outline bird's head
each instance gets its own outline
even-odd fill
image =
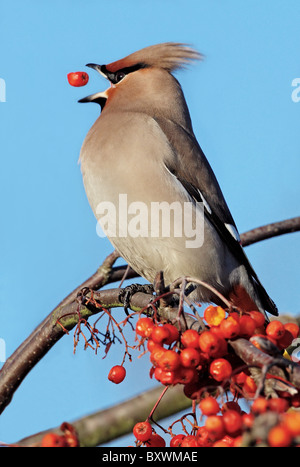
[[[152,108],[163,107],[170,104],[170,99],[174,104],[174,99],[178,93],[182,92],[179,84],[172,74],[175,70],[183,67],[193,60],[201,59],[202,55],[187,45],[179,43],[168,42],[147,47],[131,54],[120,60],[104,65],[100,65],[92,63],[87,64],[87,66],[94,69],[111,82],[110,86],[107,90],[93,94],[79,100],[79,102],[94,102],[99,104],[102,110],[114,102],[119,110],[123,108],[127,110],[135,110],[144,111],[150,107]]]

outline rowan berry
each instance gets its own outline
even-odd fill
[[[145,442],[146,441],[151,438],[152,432],[152,428],[150,423],[146,421],[142,422],[140,422],[136,423],[133,429],[133,433],[135,437],[137,440]]]
[[[225,429],[224,426],[223,417],[221,416],[216,415],[212,415],[207,417],[205,423],[205,427],[208,432],[210,436],[212,436],[214,440],[220,439],[223,437]]]
[[[163,437],[158,434],[157,433],[153,432],[149,439],[145,442],[145,445],[148,447],[165,447],[166,445],[166,443]]]
[[[300,412],[293,410],[290,411],[284,414],[283,421],[283,425],[286,429],[291,435],[293,437],[295,437],[300,436]]]
[[[243,422],[242,417],[236,410],[228,410],[224,412],[223,417],[223,421],[226,432],[232,435],[237,433],[241,430]]]
[[[116,384],[118,384],[122,382],[125,378],[126,374],[126,372],[125,368],[121,365],[116,365],[111,368],[108,375],[108,379],[112,382]]]
[[[180,367],[180,356],[176,351],[172,350],[166,350],[161,356],[158,360],[158,363],[159,367],[166,371],[173,371]]]
[[[269,430],[268,437],[267,435],[268,442],[271,447],[289,447],[291,443],[292,439],[291,435],[287,429],[283,425],[279,424]]]
[[[204,313],[204,318],[208,325],[211,326],[217,326],[224,320],[226,315],[225,311],[222,307],[218,306],[209,305],[205,310]]]
[[[41,447],[65,447],[66,445],[65,441],[64,436],[53,433],[46,433],[42,439],[41,443]]]
[[[179,332],[177,328],[173,325],[169,323],[167,323],[162,326],[169,331],[169,337],[165,340],[164,344],[169,345],[170,345],[174,342],[177,342],[179,339]]]
[[[267,325],[266,330],[266,334],[276,340],[280,339],[284,334],[285,330],[284,326],[281,322],[277,320],[273,320]]]
[[[187,435],[183,440],[181,444],[181,447],[198,447],[197,437],[194,435]]]
[[[219,347],[219,340],[218,338],[213,332],[209,331],[204,331],[200,334],[199,339],[199,346],[201,350],[201,351],[206,353],[211,354],[211,352],[217,351]]]
[[[222,407],[221,408],[221,412],[223,413],[228,410],[234,410],[238,412],[239,413],[241,413],[241,408],[237,402],[233,401],[229,401],[225,403],[224,403]]]
[[[247,428],[251,428],[254,422],[255,418],[254,414],[252,413],[246,413],[242,414],[243,427],[247,429]]]
[[[245,381],[243,385],[243,390],[246,396],[248,397],[252,397],[254,396],[257,389],[257,386],[254,380],[251,376],[247,376]]]
[[[173,436],[170,442],[170,447],[181,447],[183,439],[187,436],[183,434],[178,434]]]
[[[189,348],[185,348],[181,351],[180,356],[181,365],[187,368],[194,368],[198,366],[200,364],[201,360],[201,355],[200,351],[192,347],[187,347]]]
[[[189,330],[184,331],[182,335],[181,336],[181,343],[183,346],[184,347],[191,347],[199,349],[199,334],[196,330],[192,329],[187,329]]]
[[[167,327],[159,325],[155,325],[153,328],[150,336],[153,341],[158,344],[163,345],[170,339],[170,332]]]
[[[247,338],[253,335],[254,332],[257,326],[255,321],[251,316],[247,315],[242,315],[239,320],[240,330],[239,334]]]
[[[156,367],[154,371],[154,378],[162,384],[167,386],[170,385],[175,384],[177,381],[177,377],[175,372],[173,371],[166,371],[159,367]]]
[[[286,323],[284,324],[284,328],[289,331],[292,335],[295,340],[299,335],[300,333],[299,327],[296,323],[290,322],[292,323]]]
[[[220,325],[220,329],[224,338],[228,339],[232,339],[237,336],[239,335],[240,330],[240,326],[239,322],[234,319],[233,317],[229,316],[228,318],[223,320]]]
[[[216,399],[215,398],[211,396],[207,396],[200,401],[199,406],[200,409],[203,415],[209,416],[210,415],[215,415],[219,412],[220,408],[218,403]]]
[[[211,434],[210,434],[205,426],[200,426],[202,427],[199,427],[196,434],[197,438],[198,446],[201,447],[208,447],[212,446],[213,442],[213,440]]]
[[[294,338],[292,334],[288,329],[284,328],[284,332],[282,336],[281,337],[277,339],[277,344],[280,349],[285,349],[291,345],[294,339]]]
[[[157,344],[153,349],[150,355],[150,359],[151,363],[155,366],[157,366],[159,361],[162,356],[167,350],[161,346]]]
[[[255,321],[256,325],[257,328],[261,328],[265,324],[266,320],[265,316],[260,312],[255,310],[247,313],[251,318]]]
[[[269,408],[269,403],[267,399],[263,397],[258,397],[258,398],[254,400],[251,408],[251,412],[254,414],[261,414],[266,412]]]
[[[69,84],[75,87],[79,87],[84,86],[88,83],[89,77],[89,75],[85,72],[72,72],[68,74],[67,77]]]
[[[180,368],[176,370],[176,374],[177,382],[185,385],[193,383],[197,381],[198,375],[198,374],[195,368],[186,368],[182,366],[183,367],[178,367]]]
[[[142,337],[149,338],[155,325],[151,318],[147,318],[149,317],[145,317],[143,318],[139,318],[136,324],[136,333]]]
[[[289,404],[287,400],[283,398],[277,397],[279,398],[272,398],[268,400],[269,409],[272,411],[280,413],[282,413],[286,412],[289,406]]]
[[[222,381],[227,379],[231,377],[232,371],[232,367],[229,361],[223,358],[219,358],[219,359],[212,360],[214,361],[210,364],[209,372],[212,377],[217,381]]]

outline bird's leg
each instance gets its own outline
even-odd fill
[[[124,305],[124,309],[126,314],[128,315],[128,309],[130,306],[130,301],[133,295],[137,293],[138,292],[140,292],[148,294],[153,294],[154,290],[153,285],[149,284],[131,284],[120,291],[119,295],[119,299]]]

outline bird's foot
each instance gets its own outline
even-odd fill
[[[119,299],[124,305],[124,309],[126,314],[128,315],[128,308],[130,307],[130,303],[132,296],[138,292],[140,292],[148,294],[152,294],[154,293],[154,289],[152,285],[150,284],[131,284],[120,291],[119,298]]]

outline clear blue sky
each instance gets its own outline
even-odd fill
[[[99,113],[99,106],[78,104],[77,100],[85,95],[106,89],[106,81],[90,70],[90,81],[85,88],[71,88],[65,76],[71,71],[84,70],[86,62],[108,63],[148,45],[168,41],[189,42],[206,56],[205,61],[177,74],[189,105],[195,133],[217,176],[240,232],[268,223],[299,215],[299,198],[300,144],[299,139],[300,103],[292,100],[292,81],[300,75],[300,2],[296,0],[283,1],[197,0],[106,1],[53,0],[49,2],[12,0],[2,3],[0,10],[0,77],[6,82],[6,102],[0,102],[1,136],[1,224],[0,338],[5,340],[8,357],[62,298],[93,273],[112,248],[107,240],[97,237],[95,220],[86,199],[77,162],[81,145],[87,132]],[[119,362],[120,347],[113,348],[105,360],[80,347],[74,357],[72,350],[72,335],[62,339],[29,374],[0,419],[0,440],[9,442],[109,406],[150,387],[148,359],[134,360],[134,364],[127,364],[128,378],[118,387],[106,380],[109,368]],[[246,249],[247,253],[259,276],[281,312],[299,313],[299,263],[300,237],[298,233],[266,241]]]

